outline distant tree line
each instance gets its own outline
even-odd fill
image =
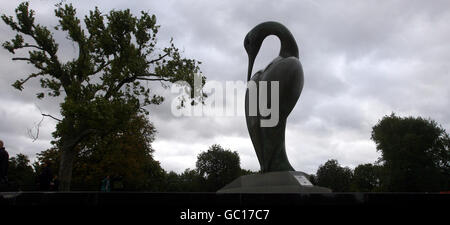
[[[149,152],[138,154],[139,151],[125,150],[120,154],[112,155],[103,155],[104,159],[95,154],[93,155],[80,155],[74,168],[72,187],[71,190],[96,191],[100,190],[100,185],[103,178],[107,176],[112,177],[112,191],[144,191],[167,192],[214,192],[221,188],[240,176],[255,173],[249,170],[241,169],[240,164],[240,158],[237,152],[226,149],[216,144],[211,146],[208,150],[199,154],[197,158],[196,168],[192,169],[189,168],[180,174],[178,174],[172,171],[168,172],[163,169],[158,162],[154,160]],[[53,148],[48,150],[38,153],[37,161],[32,165],[26,155],[20,154],[10,158],[10,162],[9,179],[13,190],[33,191],[38,190],[39,175],[43,164],[49,165],[51,171],[57,171],[59,152]]]
[[[150,122],[144,117],[135,117],[133,123],[119,134],[104,137],[100,140],[92,140],[92,148],[79,150],[73,173],[72,190],[88,190],[95,191],[100,189],[101,180],[108,175],[112,178],[112,191],[197,192],[214,192],[240,176],[258,173],[240,168],[240,158],[237,152],[226,149],[216,143],[197,156],[196,168],[189,168],[180,174],[166,171],[161,167],[159,162],[153,159],[151,143],[154,139],[155,130]],[[428,119],[408,117],[403,118],[393,114],[382,118],[372,129],[372,138],[381,154],[377,162],[358,165],[353,169],[341,166],[337,160],[331,159],[320,165],[316,173],[310,175],[310,181],[315,185],[331,188],[335,192],[437,192],[450,190],[450,137],[435,121]],[[16,189],[33,190],[44,163],[49,165],[52,171],[58,171],[60,152],[55,147],[37,154],[37,160],[32,166],[27,156],[20,154],[10,158],[9,180]]]
[[[311,178],[317,185],[331,188],[336,192],[345,192],[349,191],[360,192],[431,192],[450,191],[450,140],[449,136],[443,128],[434,121],[430,119],[424,119],[420,117],[400,117],[393,114],[382,118],[372,129],[371,139],[376,143],[377,151],[381,152],[381,156],[376,163],[359,165],[353,170],[347,167],[340,166],[337,160],[329,160],[324,164],[320,166],[316,175]]]

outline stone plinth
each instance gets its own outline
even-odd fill
[[[242,176],[238,178],[218,191],[218,193],[332,193],[331,189],[316,186],[312,185],[307,178],[309,176],[305,173],[297,171],[283,171],[281,172],[272,172],[261,174],[248,175]]]

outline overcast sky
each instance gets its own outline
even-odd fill
[[[247,74],[247,56],[243,46],[243,40],[248,31],[259,23],[270,20],[282,23],[291,31],[297,42],[305,80],[303,91],[288,120],[286,135],[286,146],[288,158],[295,169],[309,173],[315,173],[318,167],[329,159],[337,159],[341,165],[353,168],[359,164],[375,162],[380,155],[370,137],[371,129],[383,116],[394,112],[401,116],[420,116],[433,119],[448,131],[450,127],[450,88],[450,27],[450,1],[312,1],[304,0],[280,1],[231,0],[223,1],[201,0],[121,1],[91,1],[72,1],[81,17],[97,5],[103,13],[113,9],[131,9],[134,14],[143,10],[156,15],[160,29],[158,36],[161,46],[173,36],[175,45],[183,50],[185,56],[202,61],[201,70],[210,82],[245,81]],[[175,117],[171,112],[172,99],[176,96],[168,91],[157,89],[168,98],[164,104],[150,109],[150,118],[158,131],[153,147],[155,158],[160,161],[164,169],[181,172],[188,168],[195,168],[196,156],[214,143],[240,153],[242,169],[259,170],[259,165],[251,143],[243,116],[213,117]],[[40,88],[38,81],[28,82],[21,93],[10,85],[17,79],[23,78],[35,69],[25,63],[10,60],[12,56],[8,51],[0,49],[0,136],[11,156],[22,152],[34,160],[35,154],[50,147],[51,135],[56,123],[47,117],[42,123],[39,139],[33,142],[26,131],[41,120],[40,111],[59,117],[59,103],[62,98],[38,100],[34,95]],[[279,53],[280,43],[276,36],[270,36],[264,42],[255,64],[254,72],[265,67]],[[36,12],[36,21],[51,28],[57,24],[53,12],[56,1],[31,1],[31,6]],[[66,39],[66,34],[55,31],[55,36],[60,46],[59,55],[64,59],[69,59],[77,55],[76,46]],[[13,15],[18,2],[2,0],[1,14]],[[2,43],[16,35],[1,20],[0,25],[0,39]],[[243,104],[243,96],[238,96],[238,104]],[[15,55],[25,55],[24,51]]]

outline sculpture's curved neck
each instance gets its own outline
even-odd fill
[[[275,22],[264,22],[266,23],[262,23],[255,27],[255,29],[257,29],[260,34],[258,36],[262,37],[261,42],[268,36],[271,35],[275,35],[279,38],[281,43],[281,47],[279,55],[284,58],[288,57],[293,56],[297,58],[299,57],[298,47],[296,43],[295,39],[289,30],[283,25],[279,23]]]

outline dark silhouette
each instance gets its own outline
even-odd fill
[[[101,187],[101,191],[104,192],[110,192],[111,188],[111,184],[110,177],[109,175],[107,176],[102,180]]]
[[[382,191],[381,186],[381,182],[382,178],[381,176],[383,168],[381,165],[378,165],[369,163],[367,164],[362,164],[357,166],[354,170],[352,178],[352,191],[363,192],[375,192]]]
[[[347,192],[351,191],[350,186],[353,173],[351,169],[347,167],[343,167],[339,164],[337,160],[333,159],[329,159],[325,164],[319,166],[317,172],[316,179],[317,185],[324,187],[331,188],[335,192]]]
[[[57,175],[55,175],[52,180],[50,184],[50,190],[53,191],[58,191],[59,185],[59,180]]]
[[[372,129],[371,137],[381,155],[379,159],[383,166],[381,185],[384,191],[401,192],[433,192],[446,191],[450,189],[450,136],[441,125],[431,119],[425,119],[421,117],[402,117],[392,114],[383,117]]]
[[[49,163],[44,163],[43,166],[41,173],[39,176],[39,187],[40,191],[49,191],[50,189],[50,184],[52,180],[53,176],[52,172],[48,164]]]
[[[288,116],[296,104],[302,91],[304,80],[302,67],[298,57],[299,57],[297,44],[293,36],[287,28],[281,24],[276,22],[266,22],[258,25],[251,30],[246,36],[244,42],[244,46],[248,55],[249,61],[247,81],[252,81],[256,83],[256,87],[258,90],[257,95],[252,97],[250,89],[247,90],[245,100],[245,108],[247,127],[263,173],[278,171],[296,171],[289,162],[286,154],[285,143],[285,135],[286,121]],[[269,82],[274,81],[279,82],[279,99],[277,99],[279,107],[279,115],[277,123],[274,126],[261,124],[268,119],[259,109],[251,109],[260,101],[259,88],[262,81]],[[251,76],[254,62],[264,39],[270,35],[275,35],[280,39],[281,45],[279,56],[274,59],[265,69],[258,72]],[[267,105],[273,105],[277,103],[271,103],[270,95],[272,88],[272,84],[268,85],[267,96]],[[252,115],[252,110],[256,110],[256,115]],[[270,115],[272,120],[275,115]]]
[[[62,119],[54,118],[59,122],[54,133],[59,142],[60,160],[59,168],[60,189],[64,191],[70,190],[74,165],[82,142],[92,138],[98,140],[109,134],[113,135],[117,132],[123,132],[122,127],[130,121],[130,116],[138,114],[148,114],[147,105],[152,104],[157,105],[165,99],[157,93],[149,94],[150,90],[145,81],[161,83],[163,86],[180,81],[186,81],[193,87],[194,75],[202,80],[200,89],[205,83],[206,77],[200,74],[199,62],[194,59],[185,58],[171,40],[167,47],[157,44],[156,35],[160,26],[156,24],[156,16],[142,11],[140,16],[134,15],[127,10],[113,10],[108,13],[102,12],[97,8],[89,12],[85,19],[78,18],[73,4],[57,4],[55,11],[55,22],[81,52],[77,57],[68,61],[59,57],[63,49],[60,49],[53,32],[44,25],[36,23],[37,19],[28,2],[22,2],[16,9],[16,19],[12,16],[2,15],[2,21],[11,28],[16,35],[10,41],[6,41],[1,45],[12,54],[25,50],[23,57],[14,57],[13,60],[24,61],[34,66],[37,70],[30,74],[19,78],[13,83],[13,87],[23,91],[25,83],[35,79],[40,80],[43,89],[38,91],[37,98],[65,96],[60,105]],[[182,107],[187,100],[194,103],[204,101],[205,94],[196,96],[193,89],[189,99],[180,99]],[[31,46],[38,51],[28,51]],[[125,88],[128,84],[131,88]]]
[[[9,160],[9,155],[7,151],[5,150],[3,141],[0,140],[0,184],[6,184],[8,183],[7,172],[8,174]]]
[[[112,178],[110,182],[111,190],[116,191],[123,191],[125,188],[123,178],[123,176],[114,176],[113,179]]]
[[[205,185],[208,191],[216,191],[228,183],[239,177],[241,173],[240,158],[237,152],[222,148],[220,145],[214,144],[205,152],[203,152],[198,155],[196,165],[198,173],[205,179]]]
[[[30,164],[30,159],[25,155],[20,153],[10,158],[9,157],[8,180],[8,185],[12,188],[9,190],[21,190],[23,191],[33,189],[34,191],[35,183],[36,179],[35,172]]]

